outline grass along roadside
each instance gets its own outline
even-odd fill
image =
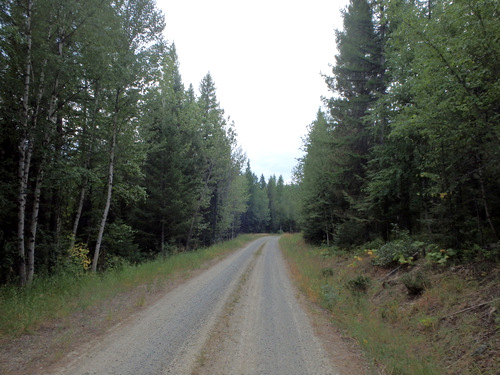
[[[78,313],[99,305],[102,301],[111,300],[120,294],[139,288],[141,289],[136,298],[135,304],[137,308],[145,303],[144,293],[154,290],[161,290],[167,282],[175,277],[184,277],[192,271],[198,269],[212,260],[223,256],[241,247],[252,240],[256,239],[257,235],[242,235],[233,240],[218,244],[208,248],[190,252],[180,253],[164,258],[134,266],[126,265],[119,269],[96,275],[88,273],[77,276],[70,274],[63,274],[45,278],[36,278],[32,286],[22,289],[15,286],[5,286],[0,289],[0,342],[21,335],[35,332],[49,321],[63,319],[72,314]]]
[[[498,313],[500,303],[498,293],[499,269],[493,265],[478,271],[464,266],[450,267],[437,267],[421,262],[407,268],[403,267],[388,277],[390,270],[373,266],[370,251],[331,254],[328,249],[309,246],[305,244],[300,235],[282,235],[280,245],[288,261],[292,275],[301,291],[312,300],[326,309],[333,323],[356,340],[378,368],[387,374],[496,374],[500,366],[499,329],[500,317]],[[411,296],[403,284],[404,275],[414,275],[420,271],[429,279],[428,288],[419,296]]]

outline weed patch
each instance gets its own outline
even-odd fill
[[[374,259],[380,259],[380,248],[347,252],[317,248],[305,244],[301,236],[284,234],[279,241],[292,271],[292,275],[301,290],[313,300],[329,311],[332,322],[356,340],[378,367],[388,374],[428,375],[433,374],[496,374],[500,366],[499,329],[500,291],[498,287],[500,279],[499,266],[469,265],[448,267],[429,264],[428,258],[410,258],[421,247],[420,243],[411,242],[404,234],[384,250],[384,266],[391,264],[399,266],[390,272],[374,265]]]

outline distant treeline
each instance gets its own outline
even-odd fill
[[[153,0],[25,0],[21,1],[8,0],[0,2],[0,180],[0,283],[18,282],[22,285],[30,283],[35,275],[69,271],[75,266],[96,270],[115,266],[121,262],[140,262],[156,255],[208,245],[244,232],[297,230],[296,186],[285,185],[282,177],[257,178],[236,141],[233,124],[228,121],[218,101],[212,77],[208,73],[202,80],[197,95],[191,84],[187,89],[182,82],[175,47],[163,39],[164,18]]]
[[[332,67],[332,75],[324,77],[333,97],[325,99],[326,111],[319,111],[305,142],[306,154],[297,167],[302,207],[304,236],[310,241],[349,246],[379,239],[389,240],[392,233],[404,231],[441,246],[457,249],[462,257],[476,256],[485,249],[498,249],[500,222],[500,2],[493,0],[433,0],[423,1],[401,0],[351,0],[343,15],[343,29],[336,34],[338,54]]]

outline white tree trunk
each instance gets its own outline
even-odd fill
[[[73,225],[70,243],[70,248],[73,248],[75,244],[80,220],[82,213],[89,182],[89,177],[85,175],[80,192],[80,195]],[[90,125],[91,127],[95,127],[96,118],[98,110],[99,101],[98,100],[99,87],[98,84],[95,90],[95,98],[93,115],[92,122]],[[90,169],[92,152],[93,152],[91,143],[93,139],[92,135],[90,143],[86,162],[85,167],[86,171]],[[88,126],[85,127],[88,129]]]
[[[106,202],[105,206],[101,220],[95,249],[91,269],[92,272],[96,272],[102,241],[104,231],[110,207],[112,195],[112,191],[114,172],[114,158],[116,142],[116,130],[113,131],[111,150],[110,153],[110,159],[108,176],[107,193]]]
[[[78,227],[82,212],[86,194],[88,180],[89,179],[85,178],[80,193],[80,195],[73,226],[71,237],[70,248],[73,248],[75,244]]]
[[[39,210],[40,205],[41,187],[43,179],[43,166],[41,165],[38,169],[37,173],[35,189],[34,194],[34,198],[31,221],[30,225],[29,240],[27,251],[27,284],[31,284],[33,280],[34,274],[34,259],[37,229]]]
[[[115,110],[113,122],[112,142],[111,143],[109,165],[107,192],[106,202],[101,221],[92,263],[91,270],[94,274],[97,270],[97,267],[103,235],[111,203],[112,194],[113,186],[114,168],[115,150],[117,141],[118,123],[118,104],[120,92],[118,89],[117,91],[115,102]]]
[[[29,171],[32,153],[32,142],[29,138],[28,134],[29,108],[29,95],[31,83],[31,69],[32,47],[31,22],[32,6],[31,0],[28,0],[26,6],[26,26],[27,48],[26,54],[23,101],[23,115],[22,128],[23,136],[18,146],[19,152],[18,175],[19,181],[18,204],[18,226],[17,230],[18,240],[19,276],[20,285],[24,286],[27,281],[26,266],[25,243],[25,218],[28,182],[29,176]]]

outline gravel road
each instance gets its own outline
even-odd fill
[[[100,342],[91,344],[72,353],[64,361],[65,365],[55,373],[61,374],[194,374],[337,374],[320,342],[314,335],[308,317],[297,300],[278,246],[278,237],[263,237],[242,248],[196,277],[172,290],[151,306],[110,331]]]

